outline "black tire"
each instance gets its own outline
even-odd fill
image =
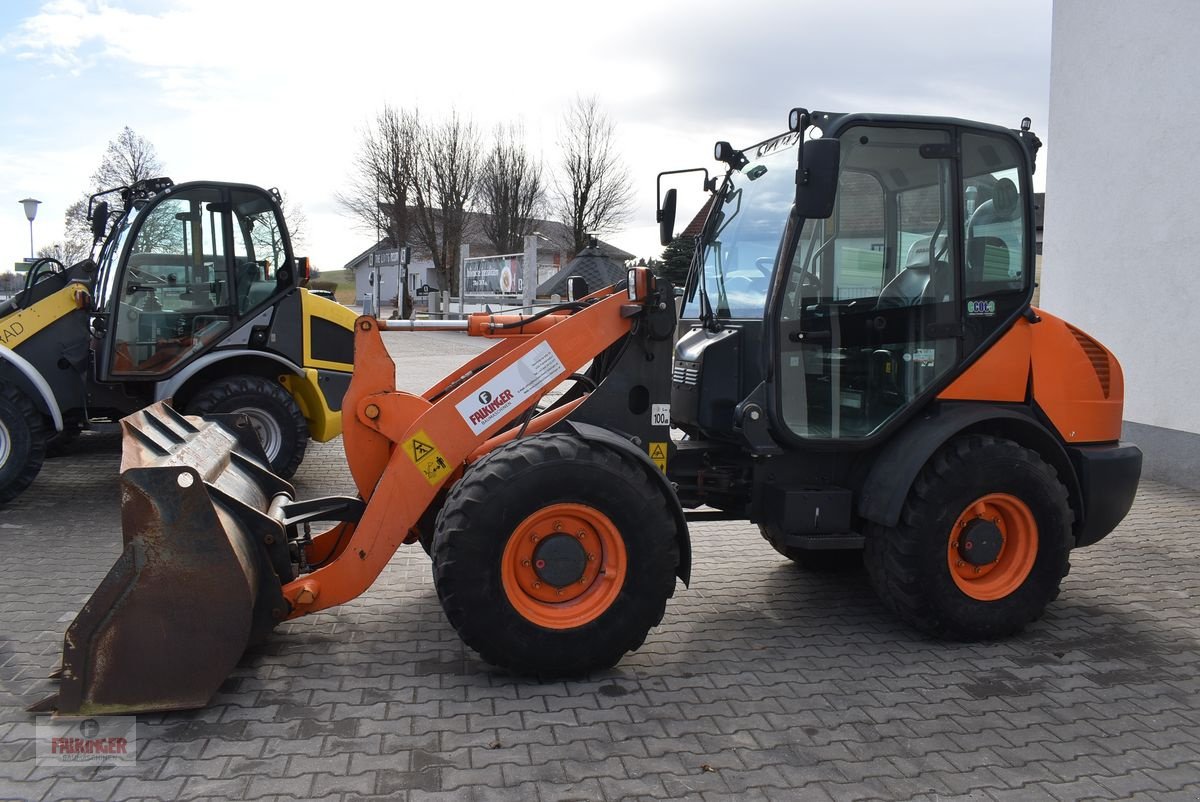
[[[463,640],[487,662],[523,674],[544,677],[577,675],[616,664],[624,654],[641,646],[651,628],[661,622],[667,600],[673,594],[679,557],[675,522],[663,494],[644,468],[617,451],[567,435],[542,433],[504,445],[473,466],[451,490],[437,522],[433,545],[433,564],[437,591],[448,618]],[[579,593],[616,593],[615,597],[588,608],[595,617],[580,624],[566,623],[551,628],[513,605],[517,603],[537,608],[537,613],[565,610],[560,603],[535,600],[510,584],[514,597],[505,588],[502,568],[510,538],[517,550],[527,543],[522,523],[542,514],[555,519],[562,505],[577,505],[603,515],[613,526],[614,547],[598,556],[605,566],[622,550],[626,558],[623,583],[606,591],[602,575],[589,582],[585,573],[577,590],[573,582],[545,585]],[[547,523],[544,547],[556,539],[572,548],[571,532],[558,530]]]
[[[186,413],[195,415],[242,412],[246,413],[264,445],[271,471],[284,478],[291,478],[303,460],[308,440],[308,425],[297,403],[283,386],[272,380],[250,375],[239,375],[225,378],[205,387],[193,396],[187,404]]]
[[[46,430],[43,418],[28,397],[14,385],[0,386],[0,504],[6,504],[22,492],[34,481],[44,463],[46,444]]]
[[[760,524],[759,529],[761,535],[777,553],[791,561],[798,567],[807,571],[826,573],[834,573],[854,571],[862,567],[862,549],[809,549],[782,545],[777,537],[773,537],[771,529]]]
[[[65,425],[63,431],[51,433],[46,442],[46,458],[55,458],[70,455],[73,446],[83,431],[79,426],[68,421]]]
[[[910,625],[935,637],[967,641],[992,639],[1015,634],[1040,617],[1048,605],[1057,598],[1062,579],[1068,573],[1073,519],[1066,492],[1054,469],[1036,453],[1007,440],[981,435],[956,437],[939,450],[919,474],[906,500],[897,528],[874,527],[868,530],[864,560],[873,586],[883,602]],[[996,575],[1010,579],[1012,588],[997,587],[995,598],[980,598],[980,587],[967,592],[958,583],[975,581],[970,577],[957,581],[951,571],[971,572],[975,566],[958,558],[963,552],[949,552],[960,542],[951,537],[960,516],[978,515],[972,503],[994,494],[1005,504],[1016,498],[1030,514],[1032,527],[1006,523],[1002,548],[1019,555],[1019,537],[1012,532],[1033,530],[1034,538],[1024,538],[1032,563],[1024,570],[1012,569]],[[994,564],[981,566],[985,580],[989,569],[1000,570],[1006,553],[1003,549]],[[951,559],[961,568],[951,568]]]

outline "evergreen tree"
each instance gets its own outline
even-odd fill
[[[662,254],[662,260],[656,272],[661,277],[670,281],[677,287],[682,287],[686,279],[688,271],[695,249],[695,236],[678,236],[667,245]]]

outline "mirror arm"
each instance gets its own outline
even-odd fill
[[[656,181],[656,222],[661,222],[662,202],[662,177],[669,175],[676,175],[697,172],[702,172],[704,175],[704,181],[703,186],[706,191],[715,191],[716,178],[710,178],[709,171],[705,168],[688,168],[659,172]]]

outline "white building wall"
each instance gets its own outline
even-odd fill
[[[1200,0],[1054,0],[1048,160],[1042,306],[1095,336],[1115,353],[1125,370],[1126,421],[1200,435],[1200,216]]]

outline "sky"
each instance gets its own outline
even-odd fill
[[[455,109],[488,133],[498,124],[519,123],[552,181],[559,157],[558,134],[564,112],[579,96],[595,96],[610,118],[636,193],[630,220],[605,239],[640,257],[660,256],[655,219],[655,176],[660,170],[717,166],[710,157],[717,139],[742,147],[784,131],[790,108],[950,115],[1016,127],[1025,115],[1047,145],[1039,158],[1038,189],[1054,142],[1048,130],[1051,0],[861,0],[853,4],[800,0],[552,2],[419,2],[206,0],[8,0],[0,6],[0,191],[10,196],[0,215],[0,270],[29,254],[29,226],[19,201],[29,196],[42,200],[32,231],[36,248],[62,237],[64,208],[85,191],[109,141],[127,125],[154,145],[167,174],[175,180],[227,180],[281,188],[306,216],[305,253],[319,270],[338,270],[375,239],[339,208],[335,194],[348,190],[354,157],[368,123],[384,104],[416,109],[431,119]],[[700,204],[699,178],[681,179],[680,228]]]

